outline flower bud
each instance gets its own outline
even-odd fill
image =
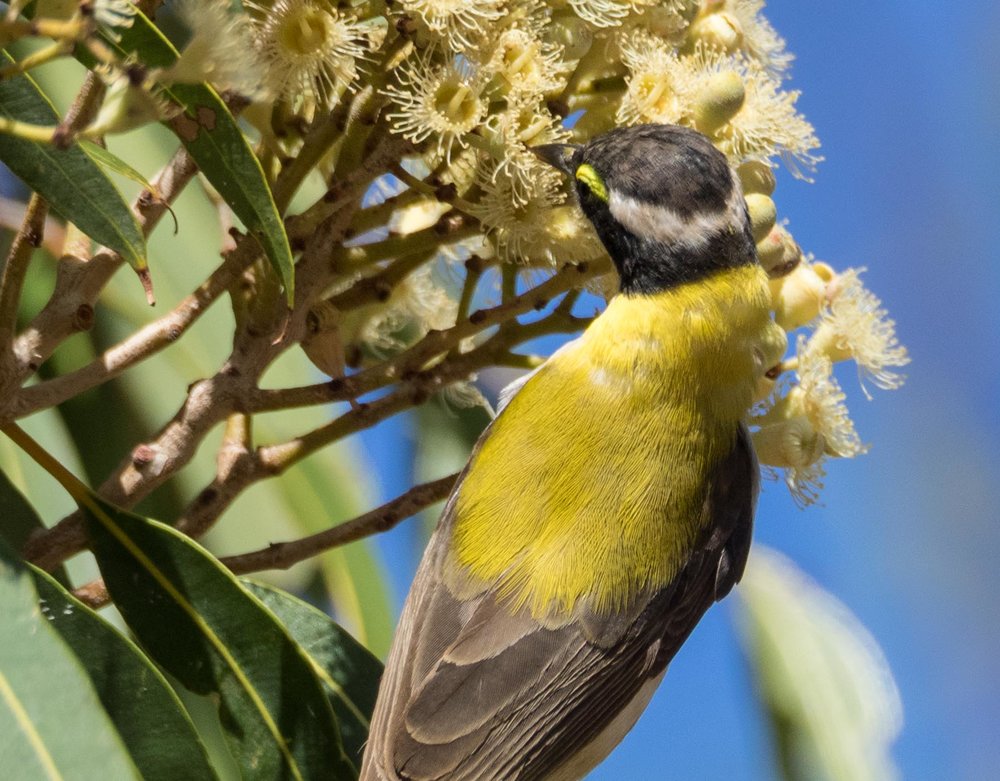
[[[834,363],[845,361],[855,357],[851,342],[849,338],[828,321],[823,321],[813,334],[809,341],[809,350],[825,357]]]
[[[755,242],[760,242],[769,234],[775,225],[777,216],[775,203],[769,196],[757,193],[750,193],[745,197],[751,224],[752,234]]]
[[[836,271],[827,263],[820,261],[815,261],[811,263],[811,267],[823,280],[828,286],[827,295],[828,299],[832,294],[830,283],[834,281],[837,277]]]
[[[791,274],[770,281],[773,308],[775,312],[775,321],[787,331],[792,331],[809,322],[819,315],[825,300],[825,284],[821,277],[807,264],[799,264]]]
[[[780,278],[789,274],[800,264],[802,257],[801,249],[783,226],[775,225],[771,230],[756,246],[760,262],[772,280]]]
[[[694,98],[694,109],[695,125],[698,130],[706,134],[711,134],[731,120],[742,108],[746,95],[745,87],[740,74],[735,71],[728,70],[714,74],[706,80],[705,84]]]
[[[768,275],[772,277],[781,275],[773,272],[781,267],[785,250],[782,234],[784,233],[784,229],[776,225],[763,239],[757,242],[756,247],[759,260]]]
[[[167,118],[169,107],[161,100],[155,97],[141,85],[135,85],[130,78],[123,76],[115,80],[109,87],[106,97],[96,118],[85,130],[85,136],[94,137],[115,133],[122,133]]]
[[[784,421],[765,426],[752,434],[754,447],[760,462],[769,466],[792,469],[806,467],[818,461],[825,453],[826,445],[824,437],[816,431],[805,416],[797,416]]]
[[[801,249],[789,233],[786,230],[781,232],[783,251],[781,263],[777,267],[773,269],[771,274],[772,278],[784,276],[793,272],[802,262],[803,257]]]
[[[773,193],[776,186],[776,180],[771,166],[765,162],[758,160],[753,160],[742,163],[738,168],[737,172],[745,194],[758,193],[769,196]]]
[[[743,42],[743,32],[739,23],[731,14],[724,12],[717,12],[703,16],[695,21],[690,28],[690,39],[694,42],[701,42],[713,48],[720,49],[725,52],[732,53],[740,49]]]
[[[441,202],[433,198],[427,198],[401,208],[394,211],[389,221],[389,230],[398,235],[408,235],[430,227],[436,224],[442,216],[452,208],[450,204]]]

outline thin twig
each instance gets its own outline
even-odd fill
[[[106,92],[106,85],[103,79],[94,72],[88,72],[77,95],[66,114],[57,127],[55,141],[60,146],[69,146],[77,134],[93,121],[97,114]]]
[[[49,213],[46,219],[43,229],[43,239],[41,247],[50,254],[57,257],[62,253],[66,238],[66,225]],[[16,233],[22,225],[27,206],[25,202],[10,198],[0,197],[0,228],[6,229]]]
[[[414,254],[427,249],[437,250],[443,245],[455,243],[480,233],[481,229],[476,223],[467,221],[462,215],[449,213],[441,217],[433,226],[404,235],[392,233],[386,238],[376,242],[345,248],[335,256],[334,262],[345,271],[351,271],[369,266],[382,260],[399,257],[405,254]],[[348,297],[346,293],[339,298],[344,299]],[[366,299],[359,303],[369,303]]]
[[[416,486],[392,500],[355,518],[318,533],[296,540],[280,543],[273,543],[266,548],[248,553],[221,558],[220,562],[237,575],[273,569],[287,569],[297,563],[326,551],[375,534],[385,532],[434,503],[446,498],[461,473],[454,473],[443,478]],[[90,607],[96,609],[106,605],[110,600],[104,581],[98,578],[74,590],[74,595]]]
[[[485,330],[511,320],[524,313],[544,307],[553,298],[582,283],[604,270],[599,264],[568,264],[543,283],[506,302],[491,308],[474,311],[467,319],[446,330],[429,332],[421,341],[394,358],[357,374],[314,385],[272,390],[257,390],[246,401],[246,411],[260,412],[355,399],[420,370],[428,361],[456,347],[460,342]]]
[[[32,253],[42,242],[45,223],[48,210],[46,202],[37,194],[33,194],[25,211],[22,224],[13,241],[0,277],[0,354],[0,363],[6,364],[9,346],[14,334],[23,284]]]
[[[392,500],[355,518],[318,533],[293,541],[272,544],[261,550],[222,558],[221,562],[236,574],[241,574],[272,569],[286,569],[299,562],[325,551],[390,529],[430,505],[442,500],[449,494],[459,475],[455,473],[431,482],[416,486]]]
[[[383,145],[373,151],[371,158],[349,177],[355,191],[347,203],[356,204],[333,215],[314,233],[297,268],[296,306],[280,340],[268,334],[237,333],[232,354],[216,375],[192,384],[187,397],[175,416],[151,440],[136,447],[100,486],[98,493],[108,501],[124,508],[131,507],[169,479],[192,458],[211,429],[235,412],[244,412],[242,400],[251,395],[254,384],[272,360],[304,335],[308,302],[321,286],[330,264],[321,263],[342,240],[363,190],[385,161],[382,156],[391,145]],[[264,475],[264,470],[252,468],[256,462],[245,458],[236,462],[225,475],[219,475],[198,497],[177,525],[195,536],[207,530],[240,491]],[[74,512],[49,529],[30,538],[22,551],[25,558],[45,569],[52,569],[86,545],[81,515]],[[252,239],[243,240],[256,246]],[[193,512],[194,520],[187,518]]]
[[[55,287],[46,305],[13,343],[14,366],[9,375],[0,377],[0,419],[10,415],[8,409],[14,402],[15,391],[51,354],[64,339],[78,331],[81,310],[88,308],[92,311],[98,295],[124,261],[115,253],[105,249],[89,259],[66,257],[59,262]],[[132,207],[144,235],[148,236],[166,211],[167,205],[175,200],[197,170],[185,150],[179,150],[152,183],[163,200],[155,200],[148,190],[141,192]]]
[[[13,417],[22,417],[41,409],[52,407],[118,376],[128,369],[177,341],[210,307],[255,259],[258,249],[254,241],[250,239],[243,241],[243,250],[228,253],[225,260],[197,289],[187,296],[168,314],[138,330],[88,364],[77,370],[23,389],[18,395],[11,409]]]

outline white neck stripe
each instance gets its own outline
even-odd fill
[[[660,242],[669,245],[682,244],[694,249],[702,248],[715,235],[731,226],[742,227],[743,221],[744,199],[738,183],[733,189],[724,211],[709,213],[697,213],[687,220],[669,208],[645,201],[639,201],[614,190],[610,192],[608,204],[611,215],[630,231],[640,237]]]

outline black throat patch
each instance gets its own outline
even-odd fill
[[[620,291],[629,294],[650,294],[705,278],[721,270],[756,264],[758,260],[748,221],[742,226],[729,225],[709,235],[703,243],[695,247],[682,243],[665,243],[638,236],[627,230],[613,218],[607,208],[602,208],[590,214],[596,230],[615,264],[621,279]]]

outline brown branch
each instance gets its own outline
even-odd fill
[[[443,478],[416,486],[394,499],[355,518],[318,533],[296,540],[280,543],[273,543],[266,548],[248,553],[221,558],[220,562],[237,575],[272,569],[287,569],[297,563],[328,550],[389,530],[430,505],[447,497],[461,473],[454,473]],[[98,578],[74,590],[74,595],[90,607],[96,609],[106,605],[110,600],[104,581]]]
[[[138,445],[100,487],[98,491],[102,498],[111,503],[127,509],[171,477],[191,459],[206,434],[224,419],[233,406],[235,380],[218,375],[210,380],[203,380],[193,385],[181,409],[152,441]],[[49,571],[85,547],[87,540],[82,514],[78,511],[67,516],[51,528],[30,536],[22,550],[22,557]]]
[[[513,320],[518,316],[543,307],[553,298],[579,285],[605,270],[600,264],[566,264],[557,273],[541,284],[504,303],[491,308],[478,310],[450,329],[430,332],[419,342],[393,359],[348,377],[337,378],[326,383],[274,390],[256,390],[246,401],[246,410],[252,412],[271,411],[354,399],[420,371],[428,361],[457,347],[462,341],[487,329]]]
[[[53,140],[58,146],[67,147],[71,144],[78,133],[96,117],[106,92],[105,82],[95,72],[89,72],[85,78],[84,82],[73,103],[57,127]]]
[[[255,384],[264,370],[275,357],[297,341],[305,331],[305,318],[310,297],[316,296],[330,272],[329,263],[322,262],[342,240],[356,205],[331,216],[313,235],[297,267],[296,305],[288,325],[274,324],[284,332],[278,340],[271,334],[252,333],[245,329],[237,333],[232,354],[216,375],[193,384],[181,408],[153,439],[136,447],[101,485],[97,491],[108,501],[124,508],[131,507],[170,478],[191,459],[210,430],[235,412],[246,412],[242,400],[251,395]],[[215,479],[193,502],[191,511],[179,520],[179,526],[200,531],[191,532],[195,536],[210,527],[237,494],[265,474],[254,459],[248,457],[226,465],[226,472]],[[81,515],[74,512],[49,529],[30,537],[23,550],[24,557],[43,568],[51,569],[86,546],[86,539]],[[375,166],[383,166],[386,149],[384,145],[373,151],[372,158],[352,175],[350,180],[358,197],[375,174]],[[255,257],[256,243],[245,237],[238,245]],[[357,204],[359,197],[349,203]]]
[[[43,240],[41,246],[51,255],[58,256],[62,253],[66,236],[66,226],[61,221],[50,214],[46,218],[43,230]],[[16,232],[20,227],[25,216],[26,204],[22,201],[0,196],[0,228]]]
[[[312,453],[330,443],[370,427],[391,416],[424,403],[430,397],[457,381],[465,380],[481,369],[510,359],[510,349],[518,344],[546,333],[577,331],[589,322],[589,318],[575,318],[566,311],[558,310],[544,320],[517,327],[496,335],[470,352],[452,354],[449,359],[426,369],[407,375],[397,391],[370,402],[359,403],[330,423],[289,441],[258,448],[252,458],[241,460],[238,467],[224,476],[218,475],[187,508],[177,523],[177,528],[194,537],[202,535],[239,494],[258,481],[278,475]]]
[[[44,200],[38,194],[33,194],[25,210],[22,224],[12,243],[0,277],[0,360],[5,365],[8,360],[8,349],[16,328],[16,323],[23,284],[32,254],[41,243],[48,209]]]
[[[416,486],[392,500],[355,518],[318,533],[293,541],[272,544],[261,550],[220,559],[235,575],[271,569],[286,569],[299,562],[330,549],[388,530],[430,505],[447,497],[460,474],[455,473],[431,482]]]
[[[89,364],[75,371],[23,389],[18,395],[10,411],[14,417],[21,417],[41,409],[55,406],[83,392],[108,381],[178,340],[238,278],[243,271],[256,257],[258,250],[253,240],[243,240],[242,251],[229,253],[222,264],[194,291],[186,297],[167,315],[145,326],[105,352]]]
[[[115,253],[105,249],[89,259],[66,257],[58,263],[56,283],[48,302],[13,343],[13,367],[9,376],[0,377],[0,419],[10,415],[7,410],[15,396],[15,391],[52,353],[63,340],[79,330],[82,310],[92,311],[99,293],[124,261]],[[155,201],[149,190],[142,190],[132,208],[144,235],[148,236],[166,210],[166,204],[172,202],[194,175],[196,168],[185,151],[179,150],[157,177],[154,185],[164,201]]]
[[[110,598],[103,579],[99,578],[73,590],[73,595],[82,602],[89,607],[96,610],[108,604]]]

